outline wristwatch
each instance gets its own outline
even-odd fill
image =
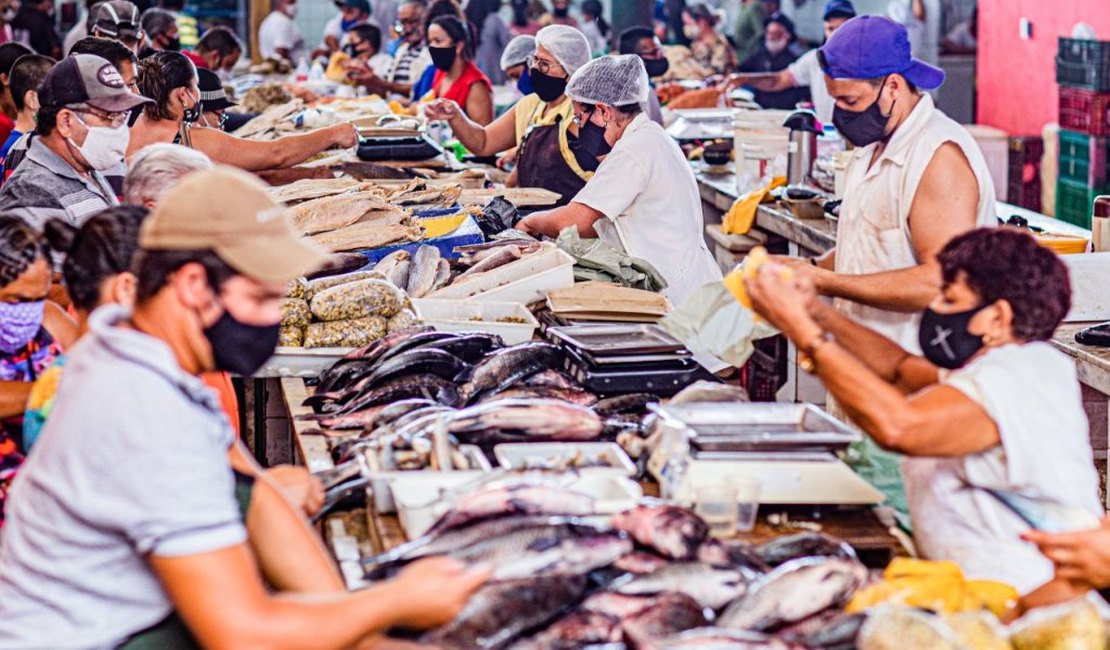
[[[818,350],[828,344],[835,340],[832,334],[826,331],[822,331],[819,335],[813,337],[805,344],[798,347],[798,364],[801,369],[809,374],[815,374],[817,368],[815,357]]]

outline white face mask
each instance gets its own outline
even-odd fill
[[[765,46],[769,53],[776,55],[786,49],[789,44],[789,39],[783,39],[781,40],[766,40]]]
[[[683,27],[683,31],[684,35],[687,39],[694,40],[700,36],[700,31],[699,27],[695,24],[685,24]]]
[[[79,152],[89,166],[99,171],[108,170],[120,164],[124,159],[129,142],[130,133],[126,123],[118,127],[86,126],[88,130],[84,144],[79,146],[70,138],[66,139],[67,143]],[[78,117],[78,121],[84,122]]]
[[[8,6],[3,9],[0,13],[0,18],[3,22],[8,23],[12,22],[15,18],[18,12],[18,6]]]

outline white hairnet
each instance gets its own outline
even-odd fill
[[[591,56],[591,49],[588,41],[582,32],[575,28],[564,25],[551,25],[540,30],[536,36],[536,46],[542,46],[547,49],[570,76],[590,61]]]
[[[529,35],[520,35],[513,38],[506,46],[502,54],[500,61],[501,70],[506,70],[520,64],[525,64],[528,58],[532,56],[536,48],[536,38]]]
[[[649,95],[649,82],[645,68],[640,57],[636,55],[622,55],[618,56],[605,56],[589,62],[572,76],[566,88],[566,95],[575,102],[590,104],[597,104],[601,103],[612,106],[621,106],[646,103]]]

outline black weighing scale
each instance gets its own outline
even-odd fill
[[[370,138],[359,136],[359,142],[356,155],[361,160],[369,162],[380,161],[419,161],[426,160],[440,156],[444,153],[444,149],[422,132],[416,135],[406,136],[377,136]]]

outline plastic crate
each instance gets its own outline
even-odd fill
[[[1009,146],[1007,202],[1038,212],[1041,212],[1041,169],[1044,152],[1044,142],[1040,136],[1014,136],[1009,139]]]
[[[1110,92],[1100,92],[1081,88],[1061,87],[1059,91],[1059,125],[1063,129],[1094,136],[1110,136]]]
[[[1110,91],[1110,42],[1103,41],[1060,38],[1057,59],[1057,81],[1062,85],[1084,88],[1096,91]]]
[[[1110,186],[1099,187],[1093,188],[1086,184],[1061,178],[1057,180],[1056,195],[1056,218],[1074,225],[1089,229],[1092,227],[1092,213],[1094,200],[1097,196],[1110,193]]]
[[[1061,129],[1059,133],[1059,159],[1058,172],[1059,178],[1085,184],[1090,187],[1105,187],[1110,185],[1110,168],[1107,163],[1110,158],[1110,137],[1096,137]]]

